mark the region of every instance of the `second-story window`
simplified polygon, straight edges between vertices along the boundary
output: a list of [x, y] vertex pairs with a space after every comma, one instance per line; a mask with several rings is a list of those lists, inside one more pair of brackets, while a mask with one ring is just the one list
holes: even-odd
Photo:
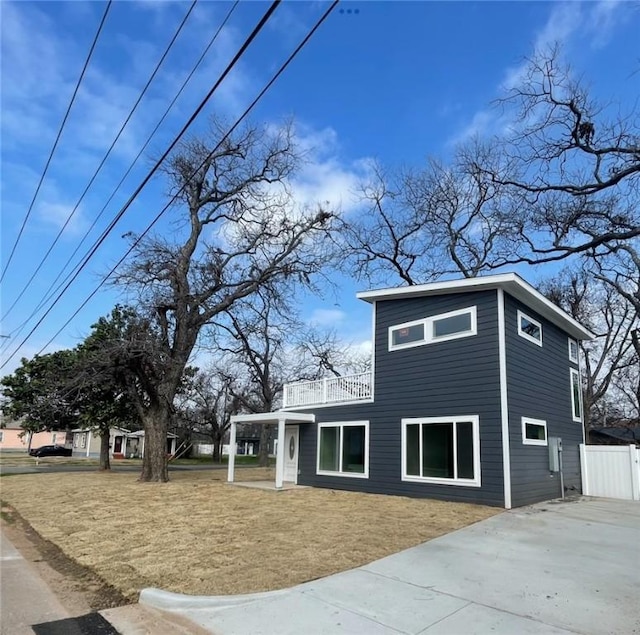
[[396, 350], [471, 336], [477, 335], [477, 308], [473, 306], [398, 325], [389, 328], [389, 350]]
[[542, 347], [542, 327], [541, 323], [527, 315], [521, 311], [518, 311], [518, 334], [522, 337]]
[[422, 322], [415, 324], [408, 324], [392, 330], [391, 335], [391, 346], [398, 347], [408, 345], [416, 345], [425, 341], [425, 324]]
[[569, 358], [572, 363], [578, 364], [578, 357], [579, 353], [578, 344], [576, 340], [569, 338], [568, 341]]

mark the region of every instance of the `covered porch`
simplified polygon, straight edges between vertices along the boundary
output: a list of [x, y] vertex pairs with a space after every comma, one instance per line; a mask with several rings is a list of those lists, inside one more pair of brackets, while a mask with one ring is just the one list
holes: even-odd
[[235, 415], [231, 417], [228, 465], [228, 482], [233, 483], [235, 479], [235, 458], [237, 451], [237, 424], [259, 424], [264, 425], [277, 424], [278, 428], [277, 435], [276, 462], [275, 488], [279, 490], [283, 489], [285, 482], [297, 484], [297, 480], [299, 453], [299, 424], [315, 423], [315, 414], [278, 411], [269, 413]]

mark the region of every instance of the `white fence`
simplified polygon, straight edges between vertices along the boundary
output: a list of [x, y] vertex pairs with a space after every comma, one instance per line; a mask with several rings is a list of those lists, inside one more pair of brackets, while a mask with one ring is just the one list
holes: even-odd
[[632, 500], [640, 500], [640, 451], [634, 445], [624, 446], [588, 445], [582, 444], [580, 448], [583, 491], [585, 495]]
[[328, 378], [312, 381], [292, 383], [284, 385], [283, 408], [291, 407], [364, 400], [372, 397], [372, 376], [370, 372], [363, 373], [345, 376]]

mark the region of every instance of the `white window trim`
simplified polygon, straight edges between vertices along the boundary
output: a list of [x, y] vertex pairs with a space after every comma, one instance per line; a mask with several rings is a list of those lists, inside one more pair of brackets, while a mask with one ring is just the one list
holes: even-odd
[[[480, 437], [479, 430], [479, 415], [469, 415], [467, 416], [452, 416], [407, 418], [401, 419], [401, 465], [402, 472], [401, 477], [402, 481], [458, 486], [475, 487], [481, 487]], [[473, 457], [474, 479], [461, 479], [457, 478], [449, 479], [433, 477], [424, 477], [407, 474], [406, 430], [408, 425], [439, 423], [449, 423], [456, 424], [460, 422], [471, 422], [473, 438]], [[454, 433], [454, 456], [457, 460], [457, 435]], [[422, 466], [422, 435], [420, 430], [420, 454], [419, 461]]]
[[[543, 346], [543, 332], [542, 325], [539, 321], [532, 318], [527, 314], [520, 310], [517, 311], [517, 316], [518, 334], [525, 339], [541, 347]], [[540, 339], [535, 338], [522, 330], [521, 327], [521, 323], [522, 317], [534, 324], [537, 325], [540, 330]]]
[[[369, 420], [363, 420], [361, 421], [348, 421], [318, 422], [317, 443], [317, 452], [316, 475], [356, 478], [369, 478]], [[336, 471], [320, 470], [320, 463], [321, 431], [323, 428], [340, 427], [339, 448], [339, 462], [341, 467], [342, 462], [343, 446], [343, 427], [353, 427], [355, 426], [364, 427], [365, 431], [364, 473]]]
[[[580, 374], [578, 370], [572, 368], [570, 371], [570, 381], [571, 403], [572, 411], [571, 409], [572, 420], [577, 423], [581, 423], [582, 421], [583, 408], [582, 399], [582, 388]], [[578, 399], [580, 411], [580, 416], [578, 417], [575, 416], [576, 405], [575, 400], [573, 386], [574, 378], [575, 376], [578, 386]]]
[[[521, 417], [522, 425], [522, 434], [523, 444], [525, 445], [548, 446], [547, 421], [528, 417]], [[543, 440], [535, 439], [531, 439], [527, 438], [526, 433], [526, 424], [529, 424], [544, 427], [545, 439]]]
[[[432, 316], [422, 319], [391, 326], [388, 330], [388, 350], [393, 351], [398, 350], [458, 339], [477, 335], [477, 306], [472, 306]], [[471, 320], [471, 326], [470, 330], [438, 337], [434, 336], [434, 322], [453, 317], [469, 313]], [[393, 345], [393, 332], [402, 328], [406, 328], [423, 324], [424, 326], [424, 339], [417, 341]]]
[[[572, 363], [579, 364], [579, 346], [578, 341], [572, 338], [568, 338], [568, 353], [569, 359]], [[575, 344], [576, 355], [574, 358], [572, 355], [572, 344]]]

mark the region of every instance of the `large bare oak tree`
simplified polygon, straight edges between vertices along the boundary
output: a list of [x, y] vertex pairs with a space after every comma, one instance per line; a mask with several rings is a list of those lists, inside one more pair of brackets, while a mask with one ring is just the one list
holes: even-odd
[[170, 194], [176, 197], [174, 234], [147, 237], [137, 242], [132, 259], [115, 277], [116, 283], [137, 294], [139, 309], [145, 315], [154, 338], [152, 353], [131, 366], [138, 389], [138, 406], [145, 428], [146, 439], [141, 481], [167, 481], [166, 435], [173, 414], [174, 400], [184, 372], [202, 331], [239, 301], [284, 280], [291, 284], [309, 285], [313, 278], [327, 263], [331, 241], [324, 240], [332, 228], [334, 214], [324, 209], [298, 209], [292, 199], [288, 184], [303, 160], [296, 146], [292, 125], [269, 127], [248, 126], [226, 137], [224, 123], [214, 119], [208, 134], [184, 143], [163, 168], [171, 186]]

